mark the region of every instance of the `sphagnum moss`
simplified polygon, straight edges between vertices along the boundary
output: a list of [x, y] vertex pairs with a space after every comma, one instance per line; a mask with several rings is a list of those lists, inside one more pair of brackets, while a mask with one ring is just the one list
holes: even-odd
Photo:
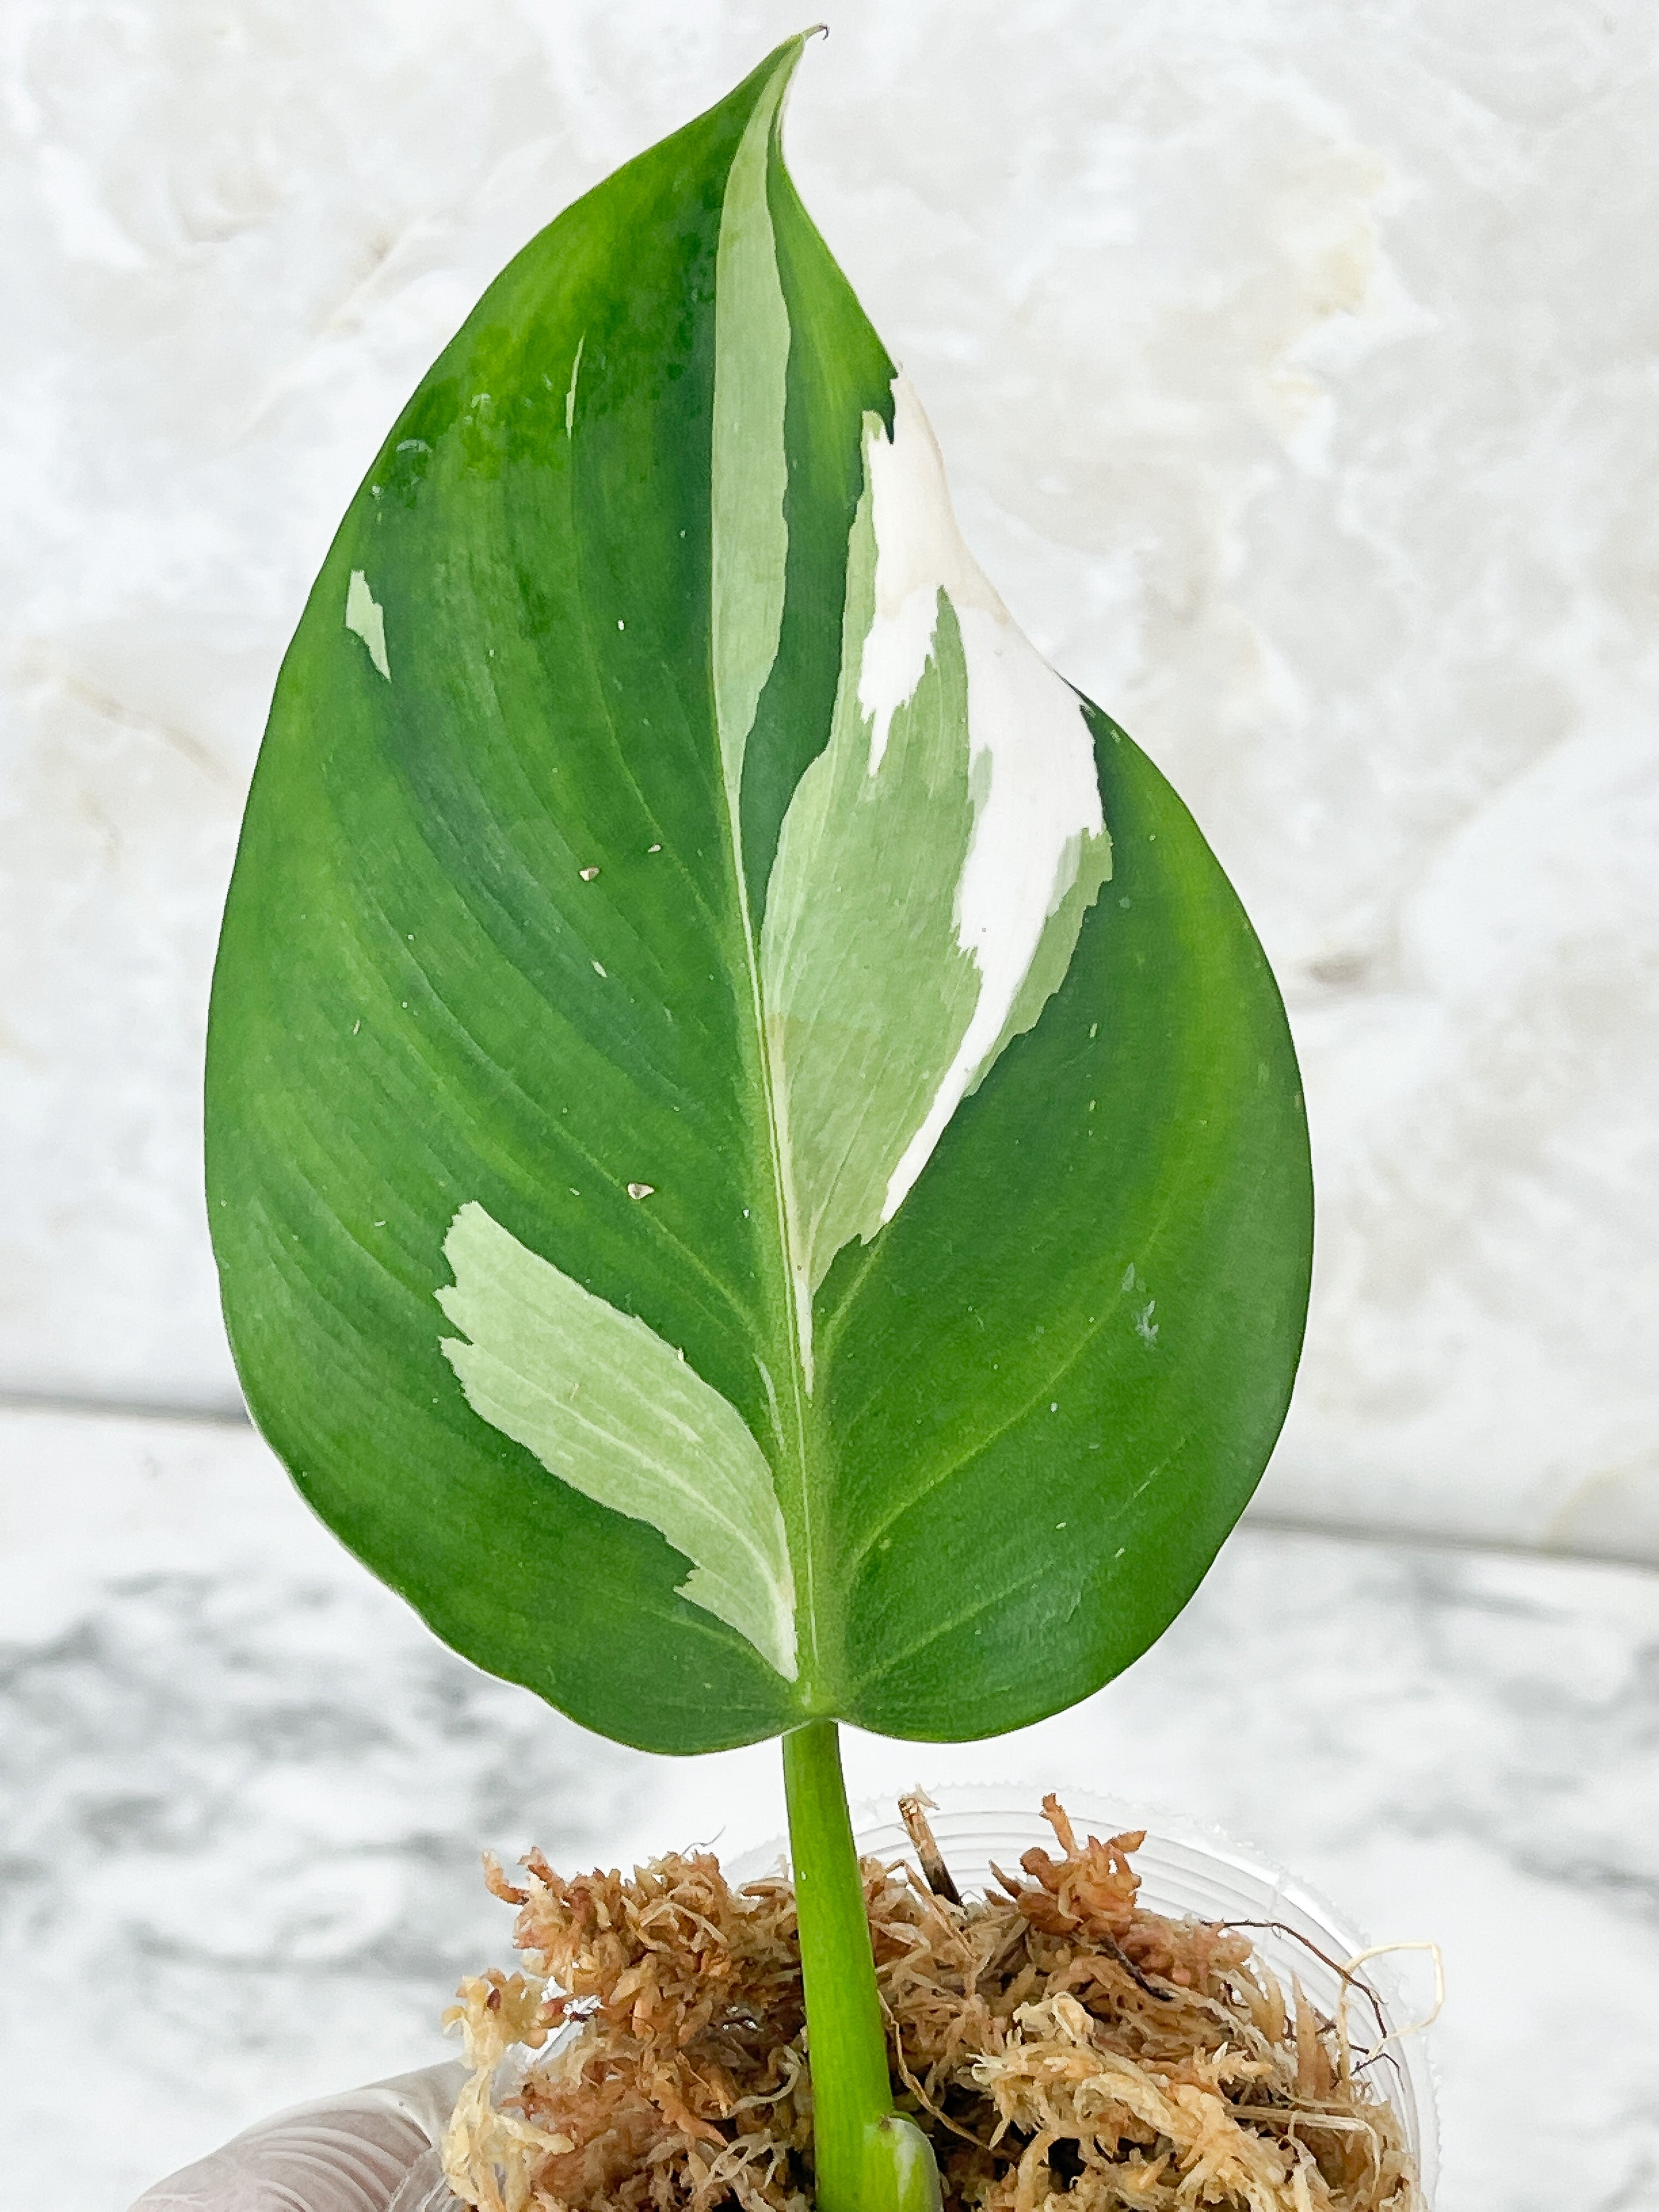
[[[1357, 2064], [1343, 2027], [1278, 1983], [1240, 1929], [1161, 1916], [1138, 1905], [1137, 1833], [1080, 1840], [1050, 1796], [1058, 1856], [1035, 1849], [986, 1896], [956, 1902], [903, 1863], [861, 1862], [896, 2101], [928, 2134], [939, 2164], [945, 2207], [980, 2212], [1416, 2212], [1420, 2202], [1399, 2117]], [[781, 1875], [732, 1889], [711, 1854], [672, 1855], [638, 1871], [562, 1878], [533, 1852], [520, 1886], [490, 1867], [491, 1889], [520, 1909], [516, 1940], [529, 1971], [468, 1980], [456, 2008], [474, 2072], [447, 2146], [451, 2186], [481, 2212], [803, 2212], [812, 2204], [811, 2092], [793, 1890]]]

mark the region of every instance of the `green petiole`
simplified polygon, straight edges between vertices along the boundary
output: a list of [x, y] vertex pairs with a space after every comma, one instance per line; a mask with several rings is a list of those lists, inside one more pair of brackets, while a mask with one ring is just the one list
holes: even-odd
[[872, 1944], [842, 1769], [837, 1725], [819, 1720], [789, 1731], [783, 1738], [784, 1769], [811, 2069], [817, 2212], [938, 2212], [941, 2188], [932, 2148], [918, 2126], [894, 2111]]

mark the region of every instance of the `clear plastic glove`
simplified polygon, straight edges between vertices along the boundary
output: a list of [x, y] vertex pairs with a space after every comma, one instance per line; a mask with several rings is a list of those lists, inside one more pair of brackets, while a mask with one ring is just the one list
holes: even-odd
[[135, 2203], [131, 2212], [460, 2212], [443, 2179], [438, 2147], [458, 2094], [468, 2077], [465, 2065], [452, 2061], [289, 2109], [254, 2125], [212, 2154], [152, 2186]]

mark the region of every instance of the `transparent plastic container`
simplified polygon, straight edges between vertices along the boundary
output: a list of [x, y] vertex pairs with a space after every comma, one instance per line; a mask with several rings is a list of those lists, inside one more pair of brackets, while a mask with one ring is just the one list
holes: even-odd
[[[1079, 1834], [1108, 1835], [1145, 1827], [1146, 1842], [1134, 1856], [1144, 1905], [1172, 1917], [1191, 1915], [1203, 1920], [1270, 1923], [1248, 1929], [1256, 1952], [1285, 1987], [1295, 1976], [1316, 2008], [1334, 2017], [1344, 1994], [1340, 1968], [1370, 1942], [1309, 1886], [1216, 1831], [1171, 1814], [1057, 1785], [1060, 1797]], [[946, 1863], [963, 1894], [983, 1893], [994, 1863], [1015, 1872], [1022, 1853], [1036, 1844], [1054, 1849], [1054, 1833], [1041, 1813], [1039, 1786], [996, 1785], [939, 1787], [928, 1820]], [[1390, 2043], [1373, 2068], [1376, 2082], [1401, 2117], [1425, 2205], [1432, 2205], [1437, 2165], [1437, 2110], [1432, 2070], [1422, 2033]], [[1368, 2047], [1418, 2019], [1425, 2007], [1404, 1996], [1387, 1958], [1365, 1963], [1347, 1994], [1348, 2031], [1356, 2046]], [[866, 1803], [853, 1808], [860, 1852], [887, 1860], [915, 1858], [915, 1850], [893, 1806]], [[727, 1871], [733, 1881], [754, 1879], [788, 1856], [782, 1839], [736, 1859]]]

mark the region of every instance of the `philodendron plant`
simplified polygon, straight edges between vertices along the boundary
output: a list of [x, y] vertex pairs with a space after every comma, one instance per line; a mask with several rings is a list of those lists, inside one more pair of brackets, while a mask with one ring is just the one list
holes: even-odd
[[926, 2205], [938, 2191], [926, 2138], [896, 2116], [839, 1757], [837, 1723], [922, 1741], [982, 1738], [1081, 1699], [1143, 1652], [1187, 1601], [1252, 1491], [1284, 1416], [1304, 1322], [1310, 1243], [1310, 1174], [1296, 1065], [1275, 984], [1237, 898], [1180, 801], [1127, 736], [1033, 651], [962, 542], [929, 424], [799, 203], [780, 156], [780, 109], [804, 41], [793, 39], [706, 115], [617, 173], [534, 239], [491, 287], [404, 408], [337, 532], [284, 664], [243, 830], [215, 980], [208, 1071], [209, 1200], [230, 1333], [252, 1412], [317, 1512], [454, 1648], [617, 1741], [682, 1754], [781, 1735], [814, 2082], [816, 2197], [824, 2212]]

